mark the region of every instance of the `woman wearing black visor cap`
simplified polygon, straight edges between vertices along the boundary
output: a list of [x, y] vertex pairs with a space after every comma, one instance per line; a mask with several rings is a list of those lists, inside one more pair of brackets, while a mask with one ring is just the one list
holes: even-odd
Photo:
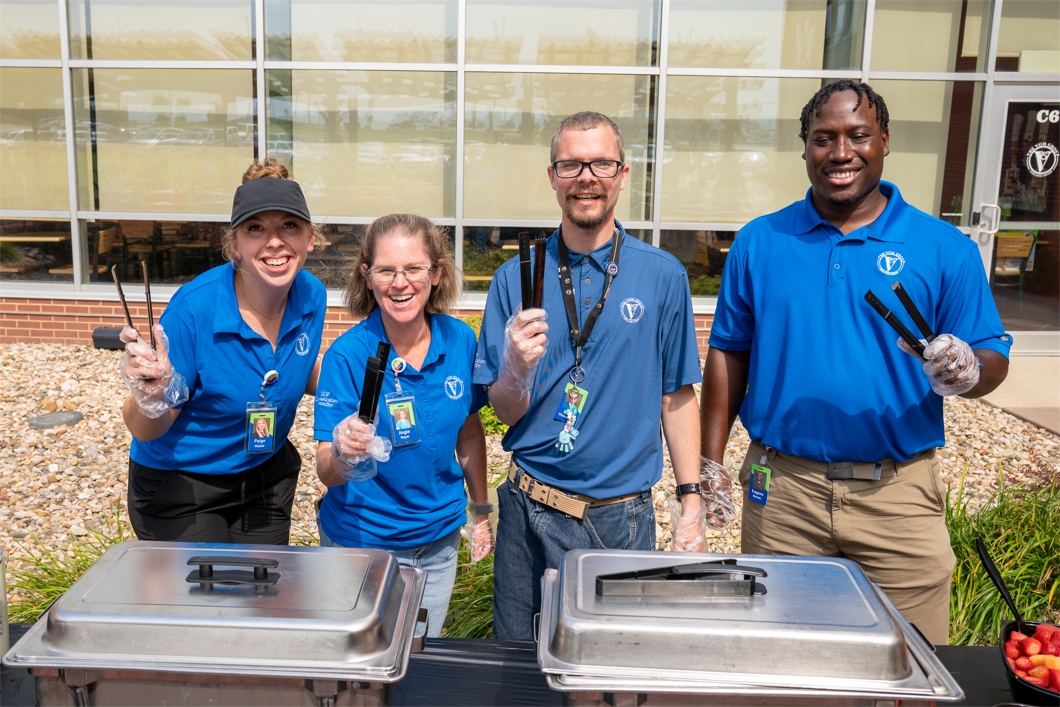
[[120, 362], [122, 377], [132, 392], [122, 408], [125, 422], [134, 439], [130, 451], [128, 498], [133, 529], [139, 539], [280, 544], [288, 543], [291, 511], [301, 460], [288, 437], [301, 396], [314, 394], [319, 366], [317, 361], [326, 309], [326, 290], [320, 281], [301, 268], [319, 238], [301, 190], [275, 158], [251, 165], [235, 193], [231, 224], [223, 239], [223, 253], [230, 262], [205, 272], [177, 291], [155, 328], [155, 349], [130, 327], [121, 332], [127, 350]]

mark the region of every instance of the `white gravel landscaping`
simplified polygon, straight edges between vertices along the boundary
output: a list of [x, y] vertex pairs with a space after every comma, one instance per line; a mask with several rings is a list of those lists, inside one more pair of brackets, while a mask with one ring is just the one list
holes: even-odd
[[[26, 550], [34, 550], [36, 540], [54, 550], [65, 546], [73, 537], [87, 535], [90, 529], [106, 530], [108, 518], [113, 522], [118, 504], [124, 505], [130, 435], [122, 423], [120, 407], [127, 393], [118, 374], [119, 352], [53, 344], [0, 344], [0, 544], [8, 547], [15, 567]], [[966, 468], [965, 493], [971, 504], [980, 504], [996, 486], [999, 469], [1017, 476], [1037, 455], [1054, 464], [1060, 463], [1060, 437], [981, 402], [947, 398], [946, 419], [949, 445], [940, 453], [944, 479], [955, 489]], [[316, 530], [314, 504], [324, 491], [313, 468], [312, 401], [304, 397], [290, 436], [302, 455], [303, 469], [296, 496], [292, 541], [314, 542]], [[663, 479], [654, 489], [660, 548], [668, 547], [670, 536], [666, 499], [673, 493], [674, 482], [667, 458]], [[85, 417], [75, 426], [38, 430], [29, 426], [30, 418], [56, 410], [78, 410]], [[748, 444], [747, 434], [738, 424], [726, 449], [735, 471], [741, 466]], [[490, 436], [488, 450], [491, 475], [495, 481], [506, 469], [507, 459], [498, 436]], [[709, 539], [711, 550], [738, 551], [739, 528], [737, 524]]]

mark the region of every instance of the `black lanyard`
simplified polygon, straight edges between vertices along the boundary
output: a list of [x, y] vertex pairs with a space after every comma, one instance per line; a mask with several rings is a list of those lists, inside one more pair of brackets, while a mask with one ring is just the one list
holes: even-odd
[[610, 291], [611, 285], [618, 272], [618, 268], [622, 238], [621, 232], [616, 228], [614, 232], [608, 265], [605, 269], [605, 281], [602, 295], [588, 315], [583, 329], [579, 330], [579, 318], [573, 292], [569, 252], [564, 242], [561, 229], [558, 235], [557, 242], [559, 265], [559, 275], [564, 303], [570, 330], [571, 340], [575, 348], [575, 363], [570, 373], [571, 381], [577, 384], [584, 380], [584, 371], [581, 366], [583, 348], [589, 338], [597, 320], [603, 309]]

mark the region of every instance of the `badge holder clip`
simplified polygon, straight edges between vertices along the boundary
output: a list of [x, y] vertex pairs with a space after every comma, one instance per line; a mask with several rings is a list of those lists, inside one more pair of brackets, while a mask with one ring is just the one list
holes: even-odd
[[278, 371], [270, 370], [263, 377], [258, 401], [248, 402], [246, 406], [246, 442], [245, 446], [247, 454], [270, 453], [275, 450], [276, 420], [278, 408], [266, 399], [265, 395], [266, 387], [274, 383], [278, 378]]

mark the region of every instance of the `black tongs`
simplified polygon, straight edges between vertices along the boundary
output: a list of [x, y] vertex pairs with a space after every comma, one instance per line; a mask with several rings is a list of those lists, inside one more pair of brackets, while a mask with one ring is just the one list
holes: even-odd
[[[141, 265], [143, 276], [147, 310], [149, 337], [152, 349], [156, 348], [155, 336], [153, 330], [154, 320], [147, 261], [141, 261]], [[112, 276], [115, 283], [121, 304], [123, 308], [126, 323], [129, 328], [135, 329], [129, 309], [124, 295], [122, 286], [116, 270], [116, 264], [111, 269]]]
[[523, 310], [541, 307], [543, 292], [543, 283], [545, 267], [545, 249], [546, 239], [541, 237], [534, 239], [533, 273], [531, 276], [531, 240], [529, 232], [521, 232], [519, 236], [519, 250], [521, 285], [521, 293]]
[[375, 418], [377, 410], [386, 368], [390, 353], [391, 345], [384, 342], [379, 342], [377, 349], [376, 357], [368, 357], [362, 387], [362, 394], [358, 413], [358, 417], [365, 423], [371, 423]]
[[[660, 567], [596, 576], [596, 594], [600, 596], [679, 598], [748, 597], [766, 594], [766, 586], [756, 582], [756, 577], [767, 577], [767, 572], [760, 568], [741, 565], [734, 558], [720, 560]], [[736, 580], [737, 576], [742, 576], [743, 580]]]
[[[870, 289], [865, 295], [865, 299], [914, 351], [923, 358], [925, 346], [896, 316], [892, 311], [885, 306]], [[895, 281], [891, 287], [923, 336], [929, 344], [936, 338], [927, 322], [906, 291], [899, 282]]]

